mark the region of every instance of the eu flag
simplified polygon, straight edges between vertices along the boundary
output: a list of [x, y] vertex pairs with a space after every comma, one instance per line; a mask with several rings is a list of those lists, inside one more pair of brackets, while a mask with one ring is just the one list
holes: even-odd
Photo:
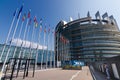
[[18, 13], [17, 19], [19, 18], [21, 11], [22, 13], [23, 6], [24, 5], [22, 5]]

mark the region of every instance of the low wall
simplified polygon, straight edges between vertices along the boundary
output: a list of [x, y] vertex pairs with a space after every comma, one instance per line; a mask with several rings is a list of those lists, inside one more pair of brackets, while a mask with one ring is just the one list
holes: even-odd
[[97, 62], [93, 63], [94, 68], [103, 73], [103, 74], [107, 74], [105, 72], [105, 70], [104, 64], [106, 63], [108, 65], [111, 78], [114, 78], [120, 80], [120, 56], [115, 57], [109, 58], [104, 61]]

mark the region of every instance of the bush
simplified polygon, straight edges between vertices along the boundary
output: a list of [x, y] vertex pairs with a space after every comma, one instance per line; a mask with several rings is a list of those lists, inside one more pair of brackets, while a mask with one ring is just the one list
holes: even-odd
[[81, 70], [82, 68], [82, 66], [74, 66], [70, 65], [66, 65], [62, 67], [62, 69], [73, 70]]

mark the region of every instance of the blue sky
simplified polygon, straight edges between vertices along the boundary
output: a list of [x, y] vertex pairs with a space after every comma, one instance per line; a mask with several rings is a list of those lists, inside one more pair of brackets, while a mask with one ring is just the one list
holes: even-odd
[[[86, 17], [88, 11], [90, 11], [91, 16], [94, 18], [95, 13], [99, 10], [102, 16], [102, 14], [106, 13], [104, 12], [108, 12], [109, 15], [113, 15], [117, 21], [119, 26], [120, 26], [120, 5], [119, 7], [120, 0], [0, 0], [0, 43], [4, 43], [7, 36], [8, 31], [13, 17], [13, 13], [17, 7], [19, 9], [23, 2], [24, 3], [24, 7], [22, 13], [27, 13], [30, 8], [31, 10], [31, 14], [32, 18], [36, 15], [39, 22], [40, 18], [44, 19], [43, 20], [43, 25], [46, 24], [47, 24], [47, 27], [50, 23], [51, 28], [56, 26], [57, 24], [60, 20], [64, 20], [68, 22], [69, 22], [69, 18], [70, 16], [73, 17], [73, 20], [78, 18], [78, 14], [79, 12], [81, 17]], [[15, 37], [16, 39], [19, 30], [18, 30], [16, 35]], [[22, 23], [19, 23], [19, 27], [20, 25]], [[43, 36], [44, 35], [40, 36], [43, 37]]]

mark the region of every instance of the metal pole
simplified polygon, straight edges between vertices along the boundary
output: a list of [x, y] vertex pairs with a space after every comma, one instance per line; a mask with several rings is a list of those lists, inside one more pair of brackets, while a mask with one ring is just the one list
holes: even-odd
[[53, 58], [54, 56], [53, 66], [55, 69], [55, 54], [54, 47], [55, 43], [54, 45], [55, 40], [54, 42], [55, 38], [55, 31], [53, 31], [53, 41], [52, 39], [53, 43], [53, 48], [54, 54]]
[[[34, 29], [35, 31], [35, 27], [37, 27], [36, 22], [37, 24], [36, 15], [34, 18], [34, 23], [35, 25], [33, 27], [32, 38], [31, 38], [30, 47], [30, 51], [29, 60], [32, 56], [32, 48], [31, 50], [33, 43], [31, 45], [31, 43], [33, 40], [33, 38], [35, 33]], [[33, 52], [34, 52], [34, 51], [33, 50]]]
[[[27, 40], [30, 28], [31, 20], [30, 16], [31, 8], [28, 13], [28, 16], [27, 16], [29, 20], [28, 25], [28, 29], [26, 35], [25, 42], [25, 46], [26, 44], [26, 40]], [[24, 58], [24, 55], [26, 51], [26, 47], [25, 49], [24, 47], [23, 54], [22, 58]], [[23, 61], [22, 60], [22, 62], [23, 62]]]
[[[27, 40], [30, 28], [31, 21], [30, 14], [31, 9], [28, 14], [29, 22], [28, 23], [28, 27], [25, 40], [25, 46], [26, 44], [26, 40]], [[23, 53], [22, 59], [23, 58], [24, 58], [26, 50], [28, 49], [24, 48]], [[22, 60], [21, 65], [23, 62]]]
[[[16, 12], [15, 15], [13, 18], [9, 31], [5, 42], [4, 47], [3, 46], [2, 52], [0, 56], [0, 60], [1, 60], [5, 49], [7, 43], [12, 29], [15, 19], [16, 15]], [[17, 13], [18, 9], [18, 7], [16, 10]]]
[[[57, 39], [57, 54], [56, 52], [57, 56], [57, 68], [58, 66], [58, 37]], [[58, 36], [56, 33], [57, 38]], [[61, 55], [61, 52], [60, 53]], [[54, 55], [55, 55], [55, 54], [54, 53]]]
[[[30, 28], [30, 26], [28, 26], [28, 29], [25, 41], [25, 46], [26, 44], [26, 40], [27, 40]], [[26, 50], [24, 47], [23, 55], [22, 58], [24, 58]]]
[[[35, 28], [35, 26], [33, 26], [32, 37], [30, 43], [30, 53], [28, 57], [28, 59], [30, 59], [32, 54], [32, 47], [33, 43], [32, 42], [35, 30], [34, 32]], [[29, 67], [30, 63], [30, 61], [28, 64]]]
[[43, 48], [43, 53], [41, 53], [41, 70], [43, 67], [42, 63], [43, 65], [43, 55], [45, 52], [44, 48], [45, 50], [44, 46], [45, 48], [45, 42], [46, 32], [44, 30], [44, 43], [42, 47], [43, 47], [42, 50]]
[[51, 35], [51, 45], [50, 58], [50, 66], [52, 69], [52, 63], [53, 59], [52, 61], [53, 55], [52, 51], [53, 39], [53, 33], [55, 32], [52, 32]]
[[17, 46], [18, 42], [18, 39], [20, 39], [21, 34], [23, 26], [23, 23], [25, 22], [22, 22], [20, 30], [18, 37], [15, 48], [13, 55], [13, 59], [15, 56], [15, 55], [17, 48], [18, 44]]
[[49, 33], [48, 31], [48, 36], [47, 47], [46, 59], [46, 69], [48, 65], [48, 59], [49, 49], [48, 51], [49, 43]]
[[[24, 33], [23, 38], [23, 40], [26, 40], [25, 39], [26, 34], [28, 23], [29, 19], [27, 19], [27, 23], [26, 24]], [[18, 58], [22, 57], [21, 56], [22, 51], [24, 46], [22, 45], [24, 45], [24, 41], [23, 42], [22, 40], [22, 43], [20, 49], [19, 55]], [[19, 59], [17, 62], [17, 69], [18, 67]]]
[[36, 60], [35, 64], [36, 62], [35, 66], [36, 65], [35, 67], [37, 68], [38, 55], [38, 51], [40, 50], [38, 50], [40, 42], [40, 37], [42, 25], [41, 24], [41, 20], [40, 22], [40, 28], [38, 36], [38, 42], [37, 49]]
[[6, 61], [7, 63], [8, 56], [10, 53], [10, 49], [12, 45], [11, 46], [12, 42], [12, 38], [13, 40], [17, 29], [17, 28], [21, 14], [21, 12], [17, 21], [16, 26], [14, 30], [14, 32], [11, 40], [10, 43], [9, 50], [8, 48], [7, 54], [5, 58], [4, 64], [3, 64], [1, 72], [3, 73], [5, 67]]
[[52, 32], [51, 34], [51, 45], [50, 56], [50, 68], [52, 68]]

